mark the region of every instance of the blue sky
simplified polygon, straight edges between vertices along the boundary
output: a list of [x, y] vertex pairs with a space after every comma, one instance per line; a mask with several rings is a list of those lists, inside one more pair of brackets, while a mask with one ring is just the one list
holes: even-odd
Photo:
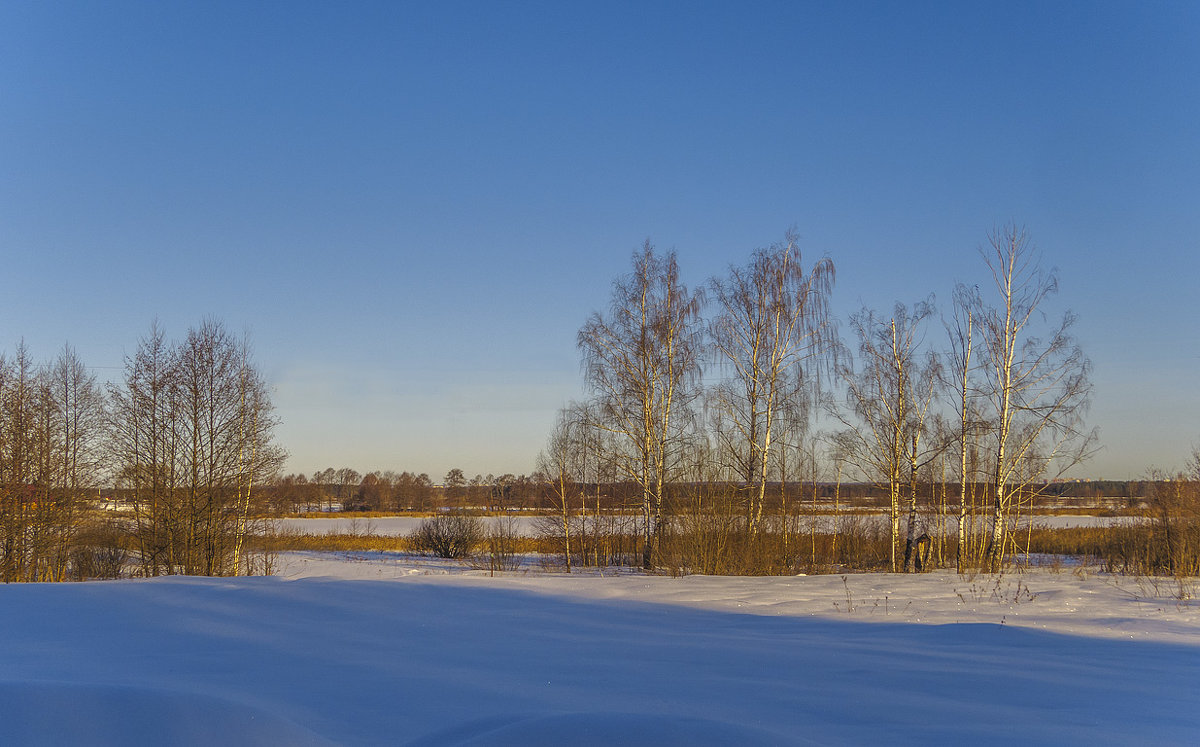
[[103, 379], [115, 375], [155, 317], [176, 337], [208, 315], [251, 333], [283, 423], [277, 432], [296, 472], [336, 466], [476, 474], [530, 471], [558, 407], [581, 392], [575, 333], [590, 312], [607, 306], [610, 283], [645, 239], [677, 251], [685, 278], [696, 285], [796, 227], [806, 256], [830, 255], [838, 269], [838, 313], [936, 296], [947, 304], [955, 282], [982, 283], [987, 276], [976, 251], [997, 224], [1022, 223], [1063, 280], [1050, 312], [1077, 311], [1078, 333], [1095, 366], [1092, 417], [1106, 447], [1082, 473], [1115, 479], [1180, 464], [1200, 434], [1197, 279], [1200, 275], [1200, 5], [1189, 3], [596, 3], [0, 2], [0, 346], [9, 353], [22, 337], [41, 361], [70, 341]]

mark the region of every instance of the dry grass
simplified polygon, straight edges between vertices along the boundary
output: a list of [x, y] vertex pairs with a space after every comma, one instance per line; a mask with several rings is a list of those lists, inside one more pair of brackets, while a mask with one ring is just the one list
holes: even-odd
[[[660, 540], [655, 565], [663, 571], [680, 574], [697, 573], [716, 575], [770, 575], [799, 573], [834, 573], [887, 570], [891, 565], [888, 527], [853, 512], [841, 514], [838, 534], [807, 529], [805, 517], [789, 517], [789, 530], [783, 531], [782, 517], [752, 536], [738, 518], [730, 515], [698, 512], [672, 516]], [[1018, 551], [1082, 560], [1110, 572], [1132, 575], [1200, 576], [1200, 523], [1191, 512], [1174, 510], [1169, 517], [1152, 516], [1143, 522], [1116, 523], [1106, 526], [1019, 529], [1014, 535]], [[572, 518], [571, 564], [581, 566], [640, 565], [642, 540], [634, 522], [624, 515], [606, 515], [579, 525]], [[419, 552], [409, 536], [377, 536], [370, 531], [306, 534], [296, 530], [284, 530], [251, 538], [250, 549], [263, 552], [301, 551], [368, 551]], [[562, 562], [565, 548], [559, 519], [550, 515], [535, 538], [508, 533], [500, 545], [476, 548], [499, 558], [520, 554], [541, 554], [549, 563]], [[366, 520], [381, 514], [353, 514]], [[951, 554], [954, 542], [946, 542]]]
[[303, 512], [295, 514], [286, 514], [281, 516], [285, 518], [316, 519], [364, 519], [387, 518], [427, 518], [437, 515], [432, 512], [387, 512], [373, 511], [351, 512], [334, 512]]
[[256, 536], [246, 541], [254, 550], [270, 552], [302, 551], [408, 551], [410, 543], [406, 537], [353, 534], [306, 534], [285, 532]]
[[1136, 575], [1200, 576], [1200, 523], [1174, 521], [1131, 524], [1115, 524], [1110, 526], [1058, 528], [1035, 527], [1029, 532], [1021, 532], [1021, 540], [1028, 543], [1027, 552], [1080, 558], [1099, 564], [1108, 572]]
[[857, 522], [845, 516], [846, 521], [840, 533], [793, 531], [761, 531], [753, 535], [741, 528], [674, 531], [664, 538], [661, 547], [661, 564], [673, 573], [700, 573], [710, 575], [788, 575], [801, 572], [810, 574], [884, 570], [890, 566], [890, 539], [888, 530], [872, 522]]
[[[255, 550], [275, 552], [294, 551], [370, 551], [413, 552], [414, 548], [408, 537], [355, 534], [307, 534], [287, 532], [252, 537], [247, 543]], [[538, 553], [551, 551], [549, 544], [539, 539], [519, 537], [514, 539], [515, 553]]]

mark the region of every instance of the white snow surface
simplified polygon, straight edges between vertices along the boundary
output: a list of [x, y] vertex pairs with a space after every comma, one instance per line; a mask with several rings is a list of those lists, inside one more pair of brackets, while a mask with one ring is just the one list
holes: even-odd
[[466, 565], [393, 553], [295, 553], [282, 556], [278, 576], [233, 579], [169, 578], [64, 584], [17, 584], [0, 587], [0, 744], [295, 744], [533, 745], [1070, 744], [1197, 744], [1200, 736], [1200, 604], [1179, 600], [1176, 582], [1115, 578], [1083, 570], [963, 577], [951, 572], [793, 577], [663, 577], [634, 572], [547, 573], [531, 559], [526, 570], [494, 576]]

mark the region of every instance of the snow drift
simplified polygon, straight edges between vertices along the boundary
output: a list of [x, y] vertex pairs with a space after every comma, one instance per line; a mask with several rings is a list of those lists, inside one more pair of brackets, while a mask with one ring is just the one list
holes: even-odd
[[1042, 743], [1194, 743], [1200, 735], [1200, 610], [1184, 601], [1149, 598], [1103, 580], [1039, 572], [999, 594], [955, 575], [771, 578], [521, 575], [491, 578], [390, 555], [344, 557], [293, 556], [282, 578], [203, 579], [171, 578], [78, 584], [6, 586], [0, 594], [0, 743], [39, 744], [611, 744], [615, 743], [692, 744]]

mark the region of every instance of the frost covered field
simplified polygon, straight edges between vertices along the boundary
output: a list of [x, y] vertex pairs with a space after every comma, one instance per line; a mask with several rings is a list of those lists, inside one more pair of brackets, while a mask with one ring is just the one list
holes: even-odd
[[952, 573], [752, 578], [523, 573], [494, 577], [466, 567], [395, 554], [288, 554], [276, 577], [227, 579], [172, 578], [67, 584], [13, 584], [0, 589], [0, 744], [680, 744], [1196, 744], [1200, 738], [1200, 605], [1172, 598], [1177, 586], [1067, 572], [964, 578]]

